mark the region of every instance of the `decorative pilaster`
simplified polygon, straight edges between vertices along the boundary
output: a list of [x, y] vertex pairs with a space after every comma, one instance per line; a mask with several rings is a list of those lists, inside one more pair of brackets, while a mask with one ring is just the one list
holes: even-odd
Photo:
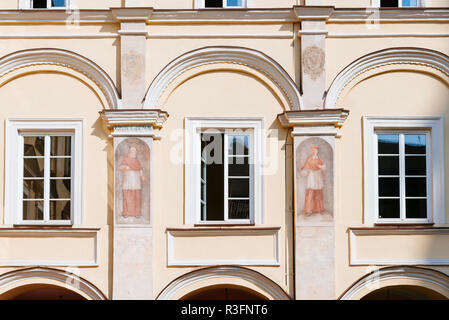
[[326, 22], [334, 8], [332, 7], [309, 7], [293, 7], [301, 26], [298, 35], [301, 39], [301, 84], [303, 93], [302, 98], [303, 104], [305, 109], [322, 109], [326, 85], [326, 56], [325, 41], [327, 33], [326, 26]]
[[165, 112], [160, 110], [105, 110], [101, 112], [101, 116], [108, 127], [112, 129], [111, 137], [114, 141], [114, 221], [113, 236], [114, 240], [113, 257], [113, 299], [153, 299], [152, 292], [153, 221], [152, 198], [152, 156], [153, 140], [157, 138], [153, 128], [160, 128], [169, 115]]
[[146, 25], [148, 20], [152, 13], [152, 8], [131, 8], [111, 8], [112, 12], [115, 17], [120, 23], [120, 30], [117, 32], [120, 34], [121, 68], [121, 83], [122, 103], [121, 108], [130, 109], [140, 108], [145, 95], [146, 85], [145, 77], [146, 63], [146, 44], [147, 32]]
[[335, 138], [339, 136], [338, 129], [348, 116], [348, 111], [341, 109], [329, 109], [325, 110], [305, 111], [289, 111], [278, 116], [283, 127], [292, 127], [293, 145], [294, 181], [295, 259], [295, 274], [296, 290], [295, 295], [297, 300], [310, 299], [335, 299], [335, 230], [334, 217], [335, 211], [334, 182], [335, 162], [334, 158]]

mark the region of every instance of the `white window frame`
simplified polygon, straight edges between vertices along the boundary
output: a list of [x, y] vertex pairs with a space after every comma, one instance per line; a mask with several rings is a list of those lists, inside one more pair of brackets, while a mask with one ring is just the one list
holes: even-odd
[[19, 9], [23, 9], [42, 10], [64, 10], [68, 9], [73, 8], [75, 0], [66, 0], [66, 6], [62, 7], [52, 7], [51, 4], [51, 0], [46, 0], [47, 2], [47, 8], [35, 9], [34, 9], [32, 4], [34, 0], [19, 0]]
[[[443, 119], [440, 117], [381, 117], [363, 116], [364, 166], [364, 220], [365, 224], [393, 224], [426, 223], [445, 224], [444, 185], [444, 152]], [[428, 202], [427, 219], [406, 219], [403, 211], [400, 219], [379, 219], [378, 214], [378, 163], [377, 140], [377, 133], [385, 133], [427, 133], [426, 147], [427, 167], [427, 194]], [[403, 181], [400, 182], [401, 194], [401, 201], [403, 201], [404, 189]]]
[[[405, 7], [406, 8], [411, 8], [426, 7], [426, 0], [418, 0], [418, 5], [415, 7]], [[379, 7], [380, 9], [381, 0], [372, 0], [372, 7]], [[398, 0], [398, 8], [404, 7], [403, 6], [402, 5], [402, 1], [404, 0]]]
[[[5, 152], [6, 156], [5, 163], [5, 224], [12, 225], [78, 225], [82, 223], [82, 167], [83, 123], [83, 119], [47, 119], [43, 120], [39, 119], [6, 119], [5, 142]], [[71, 220], [57, 220], [51, 221], [23, 220], [22, 204], [23, 206], [23, 135], [34, 135], [43, 134], [60, 135], [73, 135], [72, 141], [71, 168], [72, 172], [71, 181]]]
[[[262, 173], [263, 151], [263, 118], [206, 118], [190, 117], [185, 119], [186, 132], [185, 137], [185, 199], [186, 203], [185, 208], [185, 223], [193, 225], [214, 225], [218, 224], [223, 225], [229, 224], [233, 225], [240, 224], [242, 225], [263, 224], [263, 177]], [[225, 130], [243, 130], [241, 131], [250, 130], [252, 134], [251, 143], [253, 147], [250, 151], [250, 161], [253, 160], [253, 168], [252, 177], [250, 180], [250, 219], [232, 219], [226, 220], [227, 214], [227, 204], [225, 208], [224, 220], [214, 221], [201, 221], [201, 133], [205, 131], [209, 132], [214, 129]], [[227, 172], [227, 166], [228, 160], [224, 156], [225, 177]], [[238, 133], [230, 131], [229, 135], [237, 135]], [[227, 194], [227, 187], [225, 184], [225, 198]], [[227, 138], [225, 134], [225, 144]]]
[[[223, 0], [223, 7], [220, 7], [225, 9], [228, 8], [248, 8], [252, 7], [252, 0], [242, 0], [242, 6], [227, 6], [227, 0]], [[195, 9], [221, 9], [219, 8], [205, 8], [205, 0], [195, 0]]]

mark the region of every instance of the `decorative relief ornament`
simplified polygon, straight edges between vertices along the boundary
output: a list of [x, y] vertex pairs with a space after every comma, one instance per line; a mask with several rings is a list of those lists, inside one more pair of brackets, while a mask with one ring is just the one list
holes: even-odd
[[325, 54], [323, 50], [319, 47], [314, 45], [306, 48], [303, 53], [303, 60], [302, 62], [305, 73], [310, 76], [312, 80], [315, 80], [322, 74], [324, 70], [325, 58]]

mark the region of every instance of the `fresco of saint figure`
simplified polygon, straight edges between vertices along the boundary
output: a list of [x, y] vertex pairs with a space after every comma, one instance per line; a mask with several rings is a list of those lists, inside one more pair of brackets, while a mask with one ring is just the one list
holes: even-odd
[[326, 166], [318, 156], [319, 148], [317, 145], [311, 145], [311, 155], [307, 159], [305, 163], [300, 170], [300, 175], [307, 178], [305, 195], [304, 206], [304, 213], [308, 216], [312, 214], [322, 213], [325, 211], [323, 198], [324, 180], [323, 170], [325, 170]]
[[126, 156], [120, 164], [119, 169], [122, 173], [122, 181], [123, 203], [122, 216], [126, 218], [129, 217], [135, 217], [139, 218], [142, 216], [141, 209], [141, 196], [142, 182], [146, 180], [142, 166], [137, 156], [137, 150], [135, 146], [131, 146]]

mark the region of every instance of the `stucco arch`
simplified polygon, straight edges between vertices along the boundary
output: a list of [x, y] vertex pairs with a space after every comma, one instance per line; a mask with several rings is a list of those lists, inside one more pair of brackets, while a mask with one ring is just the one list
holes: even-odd
[[0, 297], [10, 291], [20, 287], [35, 284], [41, 284], [52, 285], [62, 287], [77, 293], [89, 300], [107, 300], [106, 296], [94, 285], [86, 280], [72, 273], [66, 271], [50, 268], [34, 267], [25, 269], [17, 270], [6, 273], [0, 276]]
[[[70, 51], [60, 49], [40, 48], [38, 49], [31, 49], [19, 51], [12, 53], [0, 58], [0, 86], [9, 81], [22, 74], [47, 71], [65, 73], [78, 78], [92, 88], [104, 101], [105, 108], [112, 109], [118, 108], [120, 103], [120, 98], [114, 83], [107, 73], [96, 64], [90, 60], [80, 55]], [[68, 71], [63, 70], [68, 69]]]
[[340, 298], [343, 300], [358, 300], [370, 293], [382, 288], [394, 286], [414, 286], [423, 287], [434, 291], [449, 299], [449, 276], [440, 272], [431, 269], [407, 266], [396, 266], [394, 267], [388, 267], [377, 270], [365, 276], [353, 284]]
[[214, 47], [206, 47], [191, 51], [180, 56], [168, 64], [156, 77], [151, 84], [146, 94], [143, 104], [144, 109], [163, 108], [165, 102], [171, 91], [175, 89], [178, 85], [196, 73], [202, 73], [216, 69], [221, 70], [225, 69], [230, 70], [236, 69], [240, 71], [249, 73], [258, 78], [272, 89], [273, 92], [278, 93], [278, 99], [285, 100], [290, 110], [300, 110], [302, 105], [299, 91], [295, 83], [284, 69], [276, 62], [262, 52], [247, 48], [227, 46], [218, 46]]
[[253, 270], [247, 268], [234, 266], [216, 266], [196, 270], [183, 275], [174, 280], [161, 291], [156, 300], [174, 300], [179, 299], [191, 292], [203, 288], [220, 285], [232, 285], [247, 288], [260, 294], [270, 300], [290, 300], [289, 295], [277, 284], [265, 276]]
[[341, 71], [333, 81], [327, 92], [324, 104], [325, 108], [338, 108], [337, 102], [342, 93], [355, 85], [364, 79], [379, 74], [390, 71], [405, 70], [426, 73], [432, 73], [439, 78], [449, 78], [449, 57], [437, 51], [421, 48], [390, 48], [371, 53], [360, 58], [354, 61]]

